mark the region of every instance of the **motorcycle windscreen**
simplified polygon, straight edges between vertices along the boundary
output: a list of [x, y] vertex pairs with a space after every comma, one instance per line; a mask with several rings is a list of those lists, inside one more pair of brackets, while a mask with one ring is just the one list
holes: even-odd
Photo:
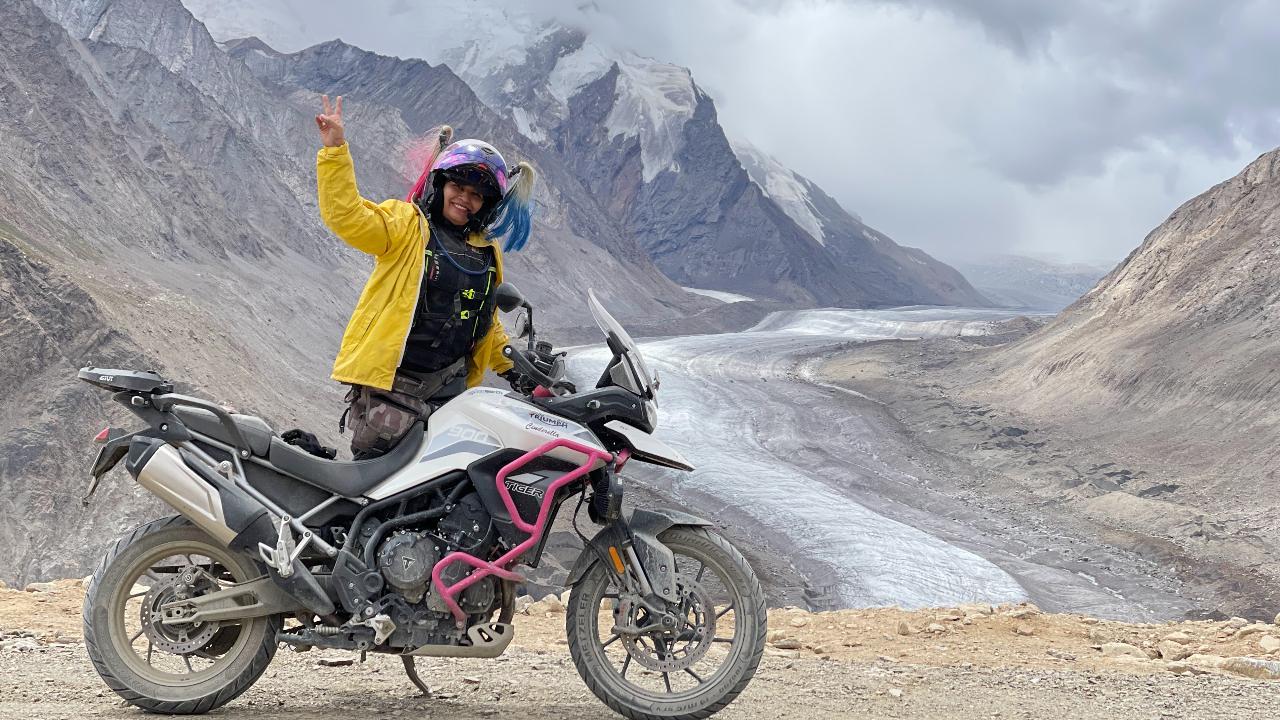
[[620, 347], [623, 363], [623, 377], [613, 378], [619, 385], [643, 397], [653, 397], [656, 384], [656, 377], [649, 369], [636, 343], [622, 326], [600, 303], [593, 290], [588, 289], [588, 306], [596, 323], [607, 337], [613, 338]]

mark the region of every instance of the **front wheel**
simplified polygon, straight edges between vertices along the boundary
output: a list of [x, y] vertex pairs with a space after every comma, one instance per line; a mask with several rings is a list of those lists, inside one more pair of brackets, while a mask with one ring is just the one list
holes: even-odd
[[[720, 536], [703, 528], [679, 526], [664, 531], [658, 539], [674, 552], [678, 600], [669, 604], [666, 626], [644, 608], [627, 601], [607, 569], [597, 561], [572, 589], [567, 616], [568, 647], [579, 673], [594, 694], [615, 711], [632, 720], [689, 720], [705, 718], [725, 707], [743, 690], [758, 668], [767, 632], [765, 601], [759, 581], [742, 555]], [[646, 633], [635, 632], [635, 628], [663, 628]]]
[[282, 623], [277, 616], [234, 621], [175, 624], [161, 622], [160, 608], [167, 603], [216, 591], [222, 586], [254, 580], [263, 574], [255, 562], [223, 547], [184, 518], [176, 516], [143, 524], [117, 542], [98, 566], [86, 594], [83, 615], [85, 645], [92, 664], [109, 687], [128, 702], [149, 711], [170, 714], [200, 714], [225, 704], [249, 688], [266, 668], [275, 653], [275, 636]]

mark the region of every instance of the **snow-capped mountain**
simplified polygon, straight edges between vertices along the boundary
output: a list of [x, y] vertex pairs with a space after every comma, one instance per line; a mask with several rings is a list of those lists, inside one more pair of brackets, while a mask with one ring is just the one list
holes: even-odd
[[776, 159], [744, 140], [731, 141], [734, 152], [742, 163], [752, 181], [764, 191], [766, 195], [777, 203], [786, 214], [820, 244], [826, 244], [826, 234], [812, 199], [813, 183], [789, 169]]
[[[404, 6], [398, 21], [380, 30], [389, 44], [422, 49], [427, 60], [447, 63], [486, 104], [504, 114], [524, 136], [560, 157], [613, 220], [631, 233], [664, 273], [680, 284], [806, 304], [869, 306], [913, 304], [987, 304], [959, 273], [919, 251], [899, 247], [884, 234], [867, 227], [813, 184], [760, 153], [731, 146], [717, 119], [714, 102], [696, 83], [688, 69], [601, 44], [583, 31], [477, 1], [450, 4], [447, 22], [435, 22], [443, 11], [435, 6]], [[199, 16], [207, 18], [215, 35], [225, 39], [244, 34], [251, 20], [260, 24], [269, 41], [298, 45], [306, 28], [290, 22], [285, 6], [274, 6], [275, 19], [263, 18], [263, 7], [238, 0], [183, 0]]]
[[[655, 323], [683, 318], [720, 303], [681, 291], [577, 181], [576, 174], [478, 99], [447, 67], [380, 56], [336, 42], [293, 57], [270, 49], [221, 47], [176, 0], [7, 0], [0, 34], [0, 297], [0, 490], [0, 579], [79, 574], [100, 543], [152, 511], [149, 499], [113, 482], [87, 510], [76, 501], [83, 482], [87, 428], [112, 415], [114, 402], [75, 379], [75, 369], [88, 364], [156, 369], [188, 390], [264, 417], [280, 430], [301, 425], [336, 445], [343, 386], [328, 379], [337, 344], [373, 261], [342, 244], [322, 226], [315, 206], [316, 93], [354, 86], [383, 89], [347, 102], [348, 128], [362, 193], [379, 200], [406, 192], [400, 148], [445, 112], [542, 168], [539, 215], [530, 247], [507, 258], [511, 278], [540, 310], [540, 327], [553, 332], [590, 323], [580, 305], [585, 288], [594, 287], [618, 314]], [[290, 74], [266, 79], [238, 53], [286, 67]]]

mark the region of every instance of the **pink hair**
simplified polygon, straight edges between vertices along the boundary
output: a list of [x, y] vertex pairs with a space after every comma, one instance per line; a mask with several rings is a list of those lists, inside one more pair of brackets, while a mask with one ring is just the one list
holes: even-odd
[[424, 191], [432, 167], [441, 150], [450, 143], [453, 131], [449, 125], [443, 125], [433, 128], [423, 135], [411, 141], [406, 149], [406, 165], [411, 173], [422, 167], [421, 173], [406, 197], [406, 202], [415, 202]]

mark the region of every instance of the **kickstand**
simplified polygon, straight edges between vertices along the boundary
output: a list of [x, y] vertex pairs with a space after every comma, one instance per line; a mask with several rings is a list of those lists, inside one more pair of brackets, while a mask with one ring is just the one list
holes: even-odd
[[406, 673], [411, 682], [421, 691], [422, 697], [431, 698], [432, 694], [430, 689], [421, 679], [416, 670], [414, 657], [407, 655], [400, 655]]

